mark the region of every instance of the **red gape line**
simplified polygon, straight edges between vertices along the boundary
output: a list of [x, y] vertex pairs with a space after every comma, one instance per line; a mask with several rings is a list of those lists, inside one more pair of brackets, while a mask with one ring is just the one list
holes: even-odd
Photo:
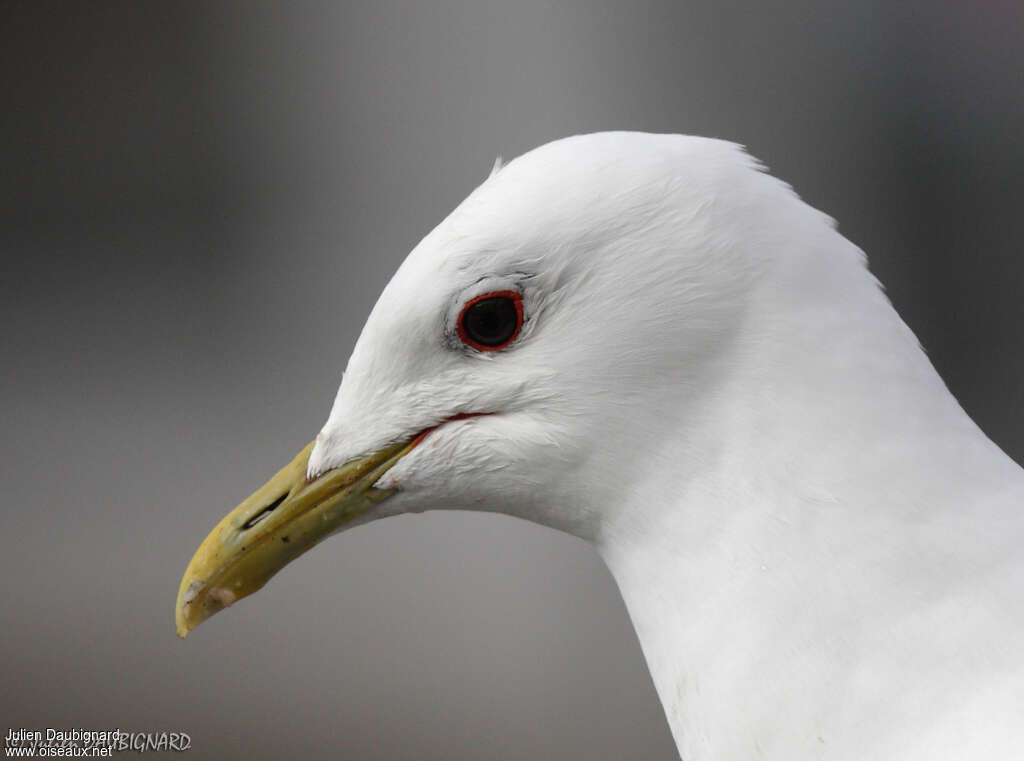
[[[517, 338], [523, 324], [523, 316], [522, 295], [516, 291], [497, 291], [483, 294], [473, 298], [465, 304], [459, 314], [456, 325], [456, 331], [459, 338], [462, 342], [479, 351], [497, 351], [506, 347]], [[488, 346], [478, 343], [470, 338], [465, 331], [462, 323], [466, 310], [482, 300], [501, 297], [512, 299], [514, 303], [517, 315], [517, 322], [515, 330], [508, 340], [496, 346]]]
[[446, 423], [461, 420], [492, 414], [493, 413], [478, 412], [474, 413], [459, 413], [447, 419], [436, 425], [424, 430], [413, 440], [410, 446], [410, 450], [418, 445], [432, 432]]

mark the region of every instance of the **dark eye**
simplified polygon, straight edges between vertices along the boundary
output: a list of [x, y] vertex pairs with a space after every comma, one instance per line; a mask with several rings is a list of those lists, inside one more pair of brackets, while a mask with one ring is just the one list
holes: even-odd
[[459, 337], [465, 344], [482, 351], [494, 351], [505, 347], [515, 339], [522, 327], [523, 317], [521, 295], [513, 290], [484, 294], [469, 301], [463, 308], [458, 318], [457, 329]]

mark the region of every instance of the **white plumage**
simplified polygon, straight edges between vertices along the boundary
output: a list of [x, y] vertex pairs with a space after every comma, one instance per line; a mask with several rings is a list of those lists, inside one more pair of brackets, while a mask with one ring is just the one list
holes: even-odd
[[[683, 136], [606, 133], [557, 140], [497, 170], [415, 248], [381, 295], [352, 354], [331, 414], [308, 461], [312, 476], [463, 413], [493, 413], [442, 425], [381, 479], [401, 492], [354, 522], [433, 508], [501, 511], [570, 532], [591, 541], [608, 564], [625, 598], [682, 757], [687, 761], [806, 761], [1024, 759], [1024, 473], [964, 414], [865, 266], [864, 256], [833, 225], [731, 143]], [[468, 298], [506, 288], [521, 291], [526, 324], [511, 347], [491, 354], [467, 350], [454, 337], [453, 321]]]

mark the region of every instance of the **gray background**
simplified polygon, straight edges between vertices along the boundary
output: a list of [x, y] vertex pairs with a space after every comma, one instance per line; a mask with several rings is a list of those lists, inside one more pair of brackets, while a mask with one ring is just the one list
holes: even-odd
[[335, 539], [284, 571], [263, 591], [179, 642], [171, 615], [180, 573], [210, 526], [312, 437], [326, 417], [346, 357], [377, 294], [410, 248], [486, 175], [496, 153], [510, 157], [559, 135], [614, 128], [707, 134], [742, 141], [859, 245], [958, 398], [988, 433], [1019, 461], [1024, 459], [1024, 299], [1024, 11], [1017, 2], [623, 2], [455, 1], [402, 3], [3, 3], [0, 7], [0, 250], [2, 254], [2, 507], [0, 705], [4, 726], [189, 731], [196, 758], [490, 759], [673, 759], [674, 749], [630, 623], [608, 572], [583, 542], [506, 518], [441, 513], [382, 522]]

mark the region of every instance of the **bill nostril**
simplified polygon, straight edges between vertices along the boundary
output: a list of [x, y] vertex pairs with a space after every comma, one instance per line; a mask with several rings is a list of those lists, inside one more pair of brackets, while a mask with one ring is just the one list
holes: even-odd
[[244, 531], [252, 528], [263, 520], [281, 504], [282, 504], [289, 494], [285, 493], [280, 496], [258, 513], [245, 522], [242, 527]]

